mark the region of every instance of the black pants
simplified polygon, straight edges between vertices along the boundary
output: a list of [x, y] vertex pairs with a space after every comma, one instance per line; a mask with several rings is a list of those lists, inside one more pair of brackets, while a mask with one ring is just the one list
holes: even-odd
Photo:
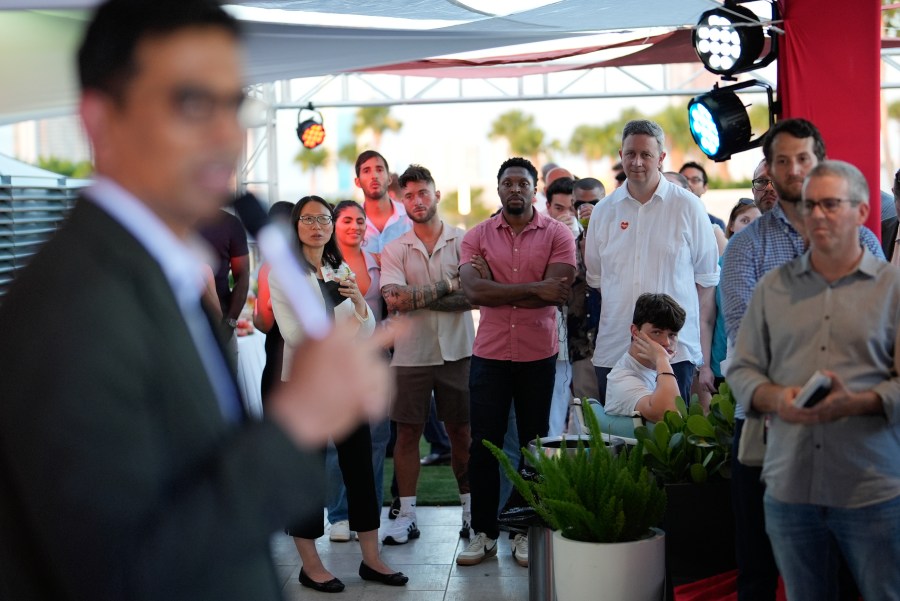
[[744, 419], [736, 419], [732, 453], [731, 476], [732, 501], [735, 523], [736, 558], [738, 567], [738, 601], [775, 601], [778, 573], [769, 539], [766, 533], [763, 500], [765, 485], [760, 479], [762, 468], [743, 465], [737, 459], [740, 438], [744, 423]]
[[502, 449], [507, 427], [511, 403], [515, 405], [516, 423], [520, 445], [524, 447], [534, 438], [546, 436], [555, 377], [556, 355], [544, 359], [530, 362], [516, 362], [485, 359], [475, 356], [471, 358], [469, 383], [470, 393], [470, 420], [472, 432], [472, 441], [470, 449], [469, 471], [472, 505], [472, 526], [476, 532], [483, 532], [495, 540], [500, 535], [497, 521], [500, 481], [498, 463], [482, 441], [487, 440]]
[[[377, 503], [372, 458], [372, 446], [370, 429], [368, 423], [364, 423], [353, 432], [344, 440], [336, 443], [339, 463], [347, 495], [350, 529], [359, 532], [364, 532], [378, 529], [380, 525], [380, 509]], [[286, 529], [287, 534], [298, 538], [315, 539], [324, 534], [324, 521], [322, 512], [316, 512], [309, 518]], [[316, 494], [320, 499], [319, 507], [325, 507], [325, 490], [311, 490], [309, 494]], [[325, 453], [323, 448], [322, 461], [324, 465]]]

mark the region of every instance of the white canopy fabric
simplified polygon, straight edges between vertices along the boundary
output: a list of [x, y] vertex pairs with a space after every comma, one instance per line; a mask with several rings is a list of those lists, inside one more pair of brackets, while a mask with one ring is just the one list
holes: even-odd
[[[639, 3], [617, 0], [561, 0], [509, 16], [487, 16], [483, 11], [469, 8], [462, 0], [248, 0], [234, 3], [262, 9], [277, 9], [272, 18], [286, 21], [283, 10], [295, 17], [290, 23], [247, 21], [247, 83], [258, 83], [294, 78], [338, 73], [413, 60], [591, 34], [655, 27], [673, 27], [694, 24], [703, 11], [719, 4], [711, 0], [645, 0]], [[77, 100], [77, 85], [74, 70], [74, 55], [91, 7], [99, 0], [0, 0], [0, 8], [17, 10], [0, 10], [0, 80], [4, 89], [0, 97], [0, 124], [71, 113]], [[409, 29], [391, 29], [293, 24], [305, 13], [408, 19]], [[452, 25], [438, 28], [415, 27], [419, 20], [448, 22]]]

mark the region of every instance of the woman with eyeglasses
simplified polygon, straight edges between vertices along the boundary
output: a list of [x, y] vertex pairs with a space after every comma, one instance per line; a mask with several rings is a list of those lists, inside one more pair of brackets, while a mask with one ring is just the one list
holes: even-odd
[[[296, 203], [292, 213], [292, 224], [297, 237], [301, 259], [307, 265], [309, 282], [320, 294], [334, 320], [358, 323], [360, 336], [368, 336], [374, 331], [375, 318], [357, 284], [356, 278], [343, 258], [335, 237], [334, 214], [331, 205], [318, 196], [306, 196]], [[380, 508], [377, 503], [371, 457], [372, 449], [370, 426], [365, 422], [345, 439], [336, 443], [339, 462], [348, 498], [350, 528], [357, 531], [362, 555], [359, 574], [362, 579], [395, 586], [405, 585], [409, 579], [400, 572], [395, 572], [382, 561], [378, 548], [378, 529], [380, 525]], [[343, 591], [346, 585], [325, 568], [317, 551], [315, 540], [324, 534], [322, 515], [316, 514], [299, 524], [292, 525], [287, 531], [293, 537], [302, 561], [299, 579], [301, 585], [321, 592], [334, 593]], [[303, 338], [302, 329], [278, 283], [273, 280], [270, 285], [274, 313], [285, 340], [283, 380], [288, 377], [287, 369], [294, 351]], [[340, 366], [335, 366], [335, 378], [340, 378]], [[323, 507], [325, 494], [321, 491]]]

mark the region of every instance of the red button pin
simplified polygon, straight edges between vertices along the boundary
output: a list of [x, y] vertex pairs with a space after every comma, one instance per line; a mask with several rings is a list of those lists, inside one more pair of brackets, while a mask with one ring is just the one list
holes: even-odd
[[620, 228], [623, 230], [625, 230], [628, 228], [629, 224], [630, 223], [626, 221], [622, 221], [620, 224]]

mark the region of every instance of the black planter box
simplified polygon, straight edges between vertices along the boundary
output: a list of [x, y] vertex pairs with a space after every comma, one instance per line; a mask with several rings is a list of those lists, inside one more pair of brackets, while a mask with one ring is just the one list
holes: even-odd
[[716, 479], [712, 483], [698, 484], [691, 483], [666, 485], [667, 505], [662, 528], [666, 534], [666, 551], [667, 583], [674, 586], [736, 569], [735, 550], [734, 516], [732, 508], [730, 480]]

